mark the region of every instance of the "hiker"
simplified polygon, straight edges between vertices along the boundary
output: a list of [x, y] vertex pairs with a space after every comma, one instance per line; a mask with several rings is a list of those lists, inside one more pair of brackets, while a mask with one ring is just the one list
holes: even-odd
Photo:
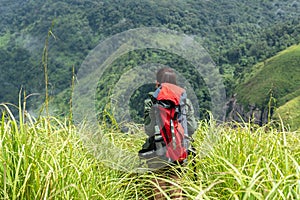
[[[181, 160], [180, 157], [187, 156], [189, 147], [185, 147], [186, 152], [178, 151], [183, 155], [176, 155], [176, 151], [167, 155], [173, 155], [169, 157], [158, 153], [159, 149], [157, 146], [157, 132], [160, 134], [162, 127], [158, 128], [159, 118], [157, 114], [157, 103], [155, 99], [164, 88], [170, 88], [185, 92], [183, 89], [177, 86], [176, 75], [174, 71], [170, 67], [166, 67], [159, 70], [156, 75], [156, 89], [154, 93], [150, 93], [150, 99], [145, 100], [144, 119], [144, 125], [145, 131], [148, 137], [145, 143], [139, 153], [141, 157], [148, 159], [148, 167], [154, 169], [156, 168], [155, 172], [157, 175], [168, 176], [165, 178], [171, 178], [174, 180], [178, 181], [179, 177], [173, 169], [174, 166], [182, 165], [185, 160]], [[186, 136], [183, 136], [186, 140], [192, 136], [197, 127], [196, 121], [194, 117], [194, 111], [190, 100], [186, 98], [185, 101], [185, 105], [180, 107], [185, 107], [185, 113], [180, 116], [185, 118], [186, 124], [183, 128]], [[180, 189], [170, 191], [170, 198], [181, 199], [182, 193]], [[153, 180], [162, 188], [167, 189], [167, 186], [172, 186], [167, 184], [167, 182], [160, 180]], [[155, 194], [154, 199], [163, 199], [163, 195], [158, 188], [155, 188], [154, 193]], [[165, 145], [166, 137], [160, 140], [162, 140]], [[168, 151], [168, 148], [165, 146], [163, 150]], [[168, 92], [164, 92], [164, 94], [168, 95]], [[176, 124], [176, 118], [174, 122]], [[170, 124], [170, 129], [172, 129]]]

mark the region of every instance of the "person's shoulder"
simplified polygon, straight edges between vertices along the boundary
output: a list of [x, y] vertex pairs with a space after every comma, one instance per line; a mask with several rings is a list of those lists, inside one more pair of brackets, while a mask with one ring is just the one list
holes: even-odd
[[148, 97], [152, 97], [154, 93], [153, 91], [149, 92], [148, 93]]

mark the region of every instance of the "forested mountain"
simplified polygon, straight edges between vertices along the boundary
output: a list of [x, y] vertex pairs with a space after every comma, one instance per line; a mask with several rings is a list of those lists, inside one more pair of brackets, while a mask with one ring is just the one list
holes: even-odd
[[[1, 20], [0, 25], [0, 80], [2, 84], [0, 91], [0, 102], [8, 102], [17, 103], [18, 95], [21, 88], [25, 89], [27, 94], [39, 93], [41, 98], [37, 96], [28, 98], [33, 102], [42, 101], [45, 86], [42, 59], [43, 50], [48, 32], [53, 23], [52, 32], [54, 36], [50, 37], [49, 43], [48, 60], [49, 87], [51, 96], [56, 96], [66, 89], [70, 88], [73, 66], [78, 70], [84, 59], [94, 47], [106, 38], [130, 29], [145, 27], [162, 27], [190, 35], [201, 36], [203, 45], [207, 50], [217, 65], [224, 78], [228, 97], [234, 93], [235, 86], [244, 81], [244, 75], [251, 71], [252, 67], [257, 63], [270, 57], [292, 45], [300, 43], [300, 2], [293, 0], [284, 1], [274, 0], [252, 0], [248, 1], [232, 0], [214, 0], [160, 1], [114, 0], [94, 1], [88, 0], [44, 1], [22, 0], [1, 0], [0, 16]], [[68, 95], [65, 95], [63, 103], [68, 103]], [[148, 55], [151, 59], [151, 51]], [[164, 55], [164, 51], [158, 54]]]

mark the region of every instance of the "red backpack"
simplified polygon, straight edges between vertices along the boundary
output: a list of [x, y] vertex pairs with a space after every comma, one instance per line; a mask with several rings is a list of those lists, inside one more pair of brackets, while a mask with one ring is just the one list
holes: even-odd
[[167, 83], [163, 83], [155, 92], [153, 95], [153, 105], [155, 110], [156, 124], [155, 138], [156, 150], [157, 155], [165, 158], [169, 161], [172, 162], [176, 161], [181, 162], [185, 161], [188, 155], [188, 142], [187, 121], [185, 108], [186, 100], [187, 95], [184, 89], [180, 87], [173, 84]]

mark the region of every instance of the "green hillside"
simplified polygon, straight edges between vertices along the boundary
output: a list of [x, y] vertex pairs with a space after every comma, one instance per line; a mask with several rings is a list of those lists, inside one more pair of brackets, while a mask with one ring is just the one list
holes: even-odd
[[300, 94], [299, 96], [289, 101], [283, 105], [279, 107], [276, 111], [274, 115], [274, 118], [278, 120], [282, 119], [286, 127], [288, 125], [291, 130], [299, 130], [300, 128]]
[[260, 108], [264, 108], [267, 104], [272, 96], [277, 103], [277, 106], [281, 106], [281, 105], [295, 97], [299, 89], [300, 77], [300, 45], [295, 45], [279, 53], [275, 56], [267, 60], [262, 63], [257, 64], [254, 68], [253, 72], [247, 77], [245, 82], [238, 86], [236, 90], [237, 94], [238, 101], [245, 105], [255, 105]]

